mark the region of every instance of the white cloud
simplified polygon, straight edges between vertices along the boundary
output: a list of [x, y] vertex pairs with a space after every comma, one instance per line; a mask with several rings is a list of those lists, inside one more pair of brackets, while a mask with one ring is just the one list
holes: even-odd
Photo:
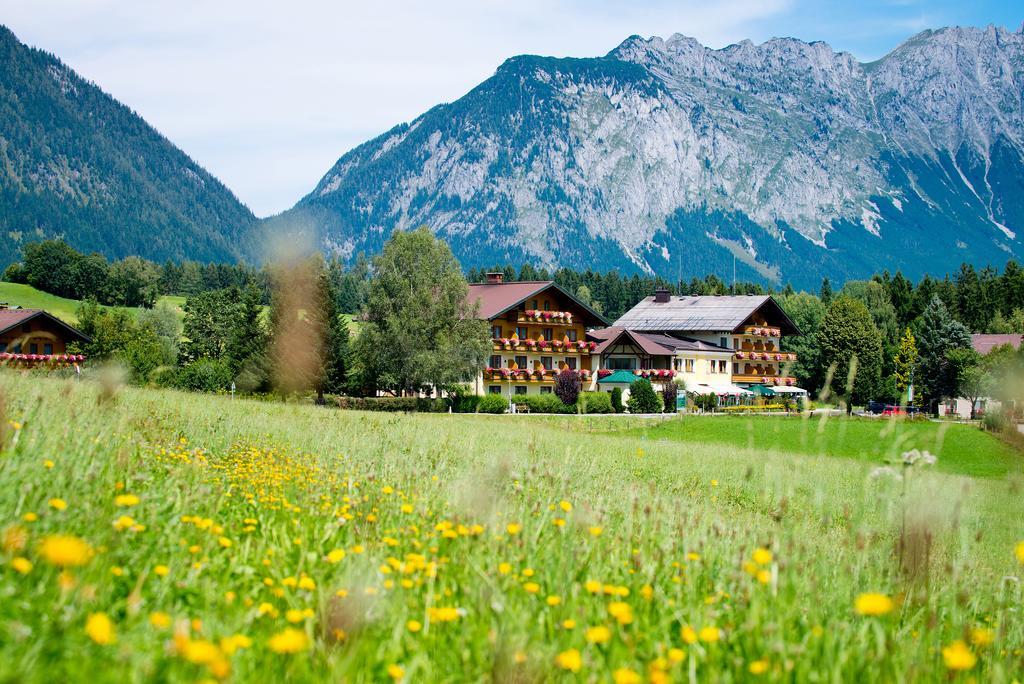
[[289, 3], [248, 0], [184, 0], [155, 3], [114, 0], [0, 0], [1, 19], [25, 42], [52, 52], [137, 112], [219, 178], [259, 215], [282, 211], [310, 190], [341, 153], [440, 102], [455, 100], [492, 73], [509, 56], [525, 53], [565, 56], [594, 56], [606, 53], [630, 34], [667, 36], [679, 31], [716, 47], [748, 37], [763, 39], [757, 23], [790, 10], [790, 0], [656, 1], [645, 4], [579, 0], [457, 1], [428, 3], [381, 0], [371, 3], [294, 1]]

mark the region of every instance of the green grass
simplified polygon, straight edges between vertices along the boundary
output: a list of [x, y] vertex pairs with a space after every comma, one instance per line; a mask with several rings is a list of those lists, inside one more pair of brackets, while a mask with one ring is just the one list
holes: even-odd
[[725, 449], [741, 448], [817, 456], [838, 456], [881, 464], [889, 460], [898, 459], [901, 453], [912, 449], [927, 450], [938, 457], [937, 469], [945, 472], [984, 477], [998, 477], [1020, 472], [1024, 466], [1024, 454], [975, 426], [898, 418], [890, 419], [782, 416], [690, 416], [632, 429], [635, 434], [647, 440], [664, 440], [681, 443], [715, 445]]
[[[373, 414], [5, 374], [1, 376], [0, 523], [0, 681], [190, 681], [229, 674], [233, 681], [387, 681], [390, 671], [408, 681], [602, 681], [663, 673], [674, 681], [751, 681], [750, 666], [764, 663], [764, 681], [1015, 681], [1024, 666], [1024, 592], [1014, 544], [1024, 539], [1022, 481], [1016, 473], [977, 478], [926, 468], [909, 472], [906, 481], [869, 477], [874, 464], [864, 459], [709, 442], [651, 438], [652, 431], [614, 431], [618, 418]], [[61, 577], [41, 543], [56, 533], [84, 539], [96, 554]], [[948, 671], [941, 651], [962, 638], [978, 660], [966, 675]], [[854, 603], [863, 592], [881, 592], [895, 601], [890, 613], [876, 617], [856, 614]], [[116, 643], [98, 644], [84, 630], [90, 614], [105, 614], [116, 630]], [[300, 654], [277, 654], [273, 637], [297, 628]], [[555, 658], [578, 650], [581, 669], [575, 676], [560, 669]], [[720, 639], [688, 644], [686, 626]], [[608, 642], [592, 643], [585, 635], [593, 627], [607, 627]], [[222, 639], [238, 634], [252, 641], [234, 652]], [[116, 495], [137, 495], [138, 505], [117, 507]], [[150, 624], [154, 612], [168, 615], [172, 625]], [[993, 644], [969, 643], [978, 628]], [[65, 511], [50, 506], [53, 497], [67, 501]]]
[[[81, 302], [77, 300], [65, 298], [43, 292], [28, 285], [4, 282], [0, 282], [0, 301], [5, 302], [12, 307], [19, 306], [23, 308], [42, 309], [68, 323], [72, 325], [77, 323], [77, 310]], [[166, 295], [158, 298], [158, 305], [167, 304], [173, 309], [181, 320], [184, 316], [182, 308], [186, 298], [182, 296]], [[128, 311], [134, 314], [142, 309], [135, 307], [127, 307]]]

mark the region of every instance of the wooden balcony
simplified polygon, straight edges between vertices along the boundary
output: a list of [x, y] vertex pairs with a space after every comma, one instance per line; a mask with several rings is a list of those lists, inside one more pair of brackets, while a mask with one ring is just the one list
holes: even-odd
[[521, 323], [545, 326], [570, 326], [579, 325], [574, 319], [573, 314], [569, 312], [555, 311], [528, 310], [517, 314], [516, 322]]
[[796, 384], [795, 378], [789, 376], [773, 375], [739, 374], [733, 374], [732, 379], [733, 383], [763, 384], [766, 385], [787, 385], [792, 386]]
[[771, 351], [743, 350], [736, 350], [733, 355], [735, 360], [742, 361], [766, 361], [776, 363], [796, 362], [797, 358], [797, 354], [791, 352]]
[[756, 337], [762, 337], [777, 338], [781, 336], [781, 331], [779, 328], [771, 326], [745, 326], [743, 334]]
[[[539, 369], [533, 370], [502, 368], [486, 368], [483, 373], [484, 380], [497, 381], [543, 383], [553, 383], [561, 371], [557, 369]], [[582, 380], [587, 383], [591, 378], [591, 370], [577, 370]]]
[[510, 351], [525, 352], [574, 354], [589, 355], [597, 346], [596, 342], [582, 340], [565, 342], [564, 340], [546, 340], [504, 338], [500, 339], [492, 339], [492, 346], [494, 351]]

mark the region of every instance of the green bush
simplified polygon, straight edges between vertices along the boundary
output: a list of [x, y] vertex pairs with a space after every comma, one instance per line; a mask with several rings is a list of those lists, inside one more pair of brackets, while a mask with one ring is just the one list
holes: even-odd
[[582, 412], [586, 414], [608, 414], [613, 412], [613, 408], [611, 395], [606, 392], [581, 392], [579, 402], [582, 407]]
[[477, 412], [491, 414], [503, 414], [507, 409], [508, 405], [508, 401], [505, 396], [498, 394], [487, 394], [479, 398], [477, 405]]
[[1012, 427], [1012, 422], [1007, 412], [1000, 409], [993, 409], [985, 412], [982, 418], [982, 426], [987, 431], [995, 433], [1003, 433], [1011, 431]]
[[627, 406], [630, 412], [634, 414], [643, 414], [658, 413], [661, 411], [662, 403], [661, 399], [655, 392], [649, 380], [641, 378], [632, 383], [630, 387], [630, 396], [627, 402]]
[[348, 397], [340, 396], [335, 399], [338, 408], [353, 410], [392, 412], [414, 412], [437, 413], [446, 412], [448, 408], [447, 400], [412, 397]]
[[458, 413], [475, 413], [481, 397], [473, 393], [467, 388], [463, 387], [459, 387], [449, 396], [448, 401], [452, 411]]
[[200, 359], [163, 374], [159, 378], [159, 383], [164, 386], [190, 391], [201, 392], [210, 392], [227, 391], [230, 387], [233, 377], [231, 370], [225, 362], [217, 360], [205, 359]]
[[529, 406], [531, 413], [568, 414], [575, 414], [577, 410], [576, 404], [567, 405], [558, 397], [553, 394], [532, 395], [513, 397], [513, 403], [521, 405], [524, 404]]
[[612, 408], [615, 413], [622, 413], [624, 410], [622, 399], [622, 390], [618, 387], [614, 387], [611, 392], [610, 399]]

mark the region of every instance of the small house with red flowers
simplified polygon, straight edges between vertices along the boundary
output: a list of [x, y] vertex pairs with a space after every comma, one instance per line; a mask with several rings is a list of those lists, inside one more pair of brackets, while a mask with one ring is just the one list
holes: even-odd
[[38, 309], [9, 308], [0, 303], [0, 365], [20, 367], [30, 367], [42, 365], [70, 365], [84, 360], [84, 355], [68, 353], [70, 343], [89, 343], [90, 337], [45, 311]]
[[492, 351], [487, 365], [476, 379], [473, 389], [479, 394], [487, 393], [516, 395], [552, 393], [558, 373], [572, 368], [581, 374], [585, 384], [589, 383], [594, 370], [593, 353], [597, 346], [596, 342], [587, 338], [587, 330], [608, 325], [605, 318], [552, 281], [532, 281], [504, 282], [502, 273], [487, 273], [487, 282], [469, 285], [469, 302], [479, 307], [477, 316], [488, 321], [491, 327]]

